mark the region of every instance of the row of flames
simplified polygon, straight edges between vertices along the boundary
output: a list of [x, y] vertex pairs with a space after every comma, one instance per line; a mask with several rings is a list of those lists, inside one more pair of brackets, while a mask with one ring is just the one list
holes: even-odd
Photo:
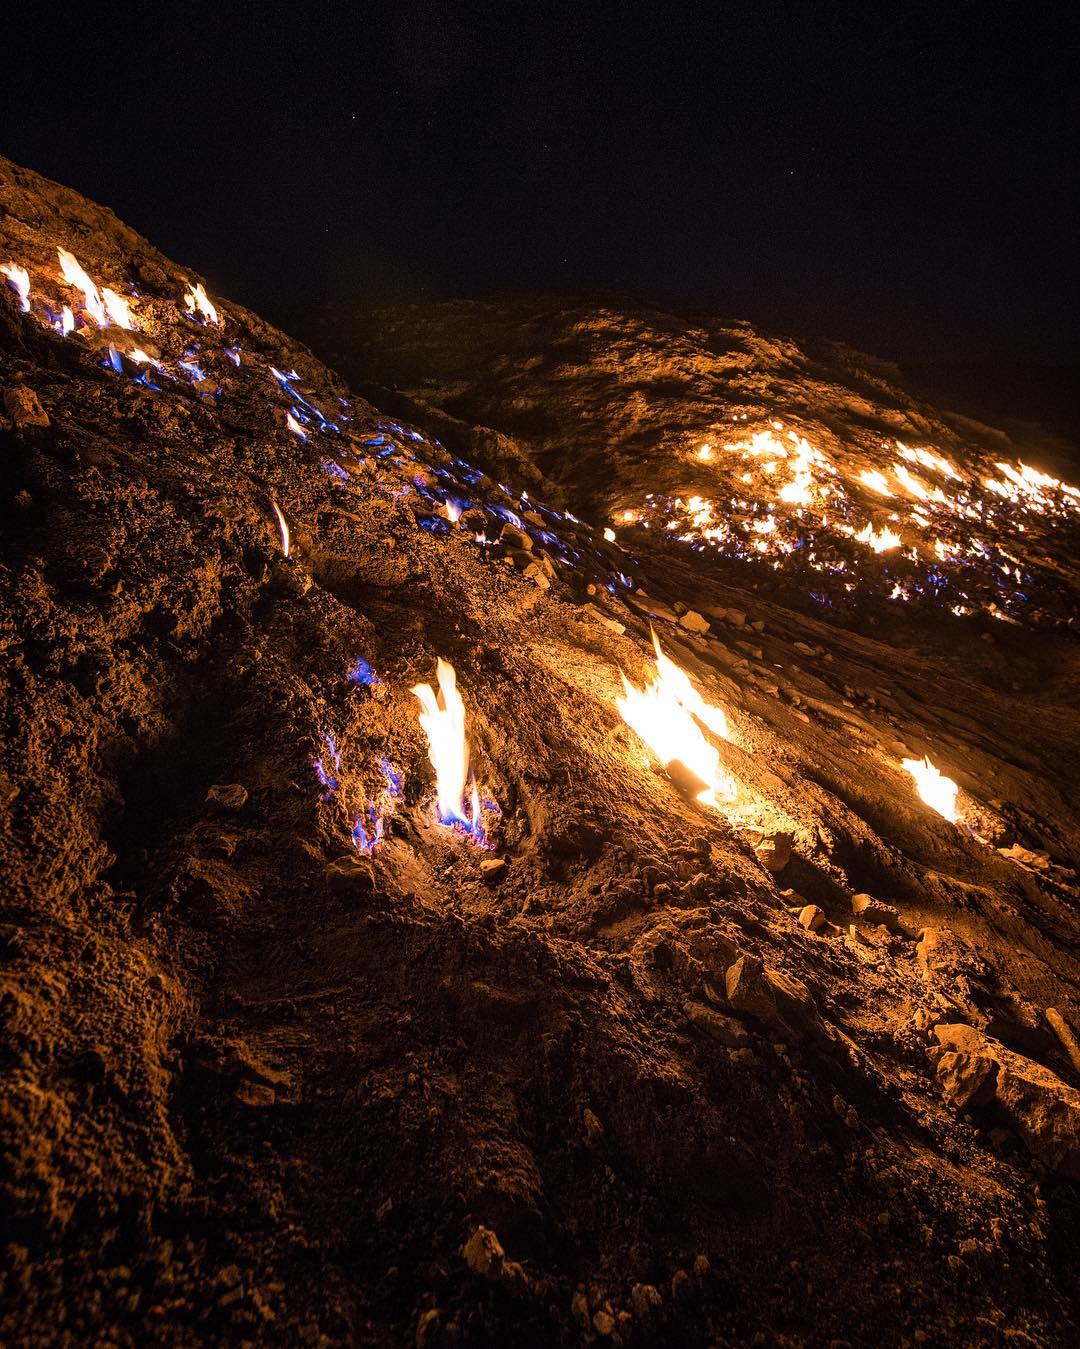
[[[623, 674], [624, 694], [615, 701], [621, 716], [662, 763], [679, 788], [707, 807], [720, 809], [737, 801], [739, 785], [723, 766], [716, 742], [731, 739], [724, 710], [707, 702], [686, 672], [666, 655], [652, 633], [657, 674], [640, 689]], [[438, 821], [486, 846], [479, 791], [470, 771], [465, 708], [451, 664], [437, 660], [436, 689], [421, 683], [410, 690], [420, 700], [419, 722], [426, 736], [435, 777]], [[759, 465], [762, 477], [770, 480], [784, 469], [775, 500], [797, 512], [841, 493], [839, 475], [827, 456], [790, 430], [784, 443], [774, 433], [784, 429], [775, 421], [769, 428], [723, 448]], [[72, 252], [58, 247], [58, 279], [79, 294], [57, 312], [44, 301], [45, 321], [63, 336], [89, 326], [139, 331], [131, 297], [95, 282]], [[1056, 514], [1065, 508], [1080, 509], [1080, 491], [1027, 466], [996, 465], [1002, 477], [984, 482], [987, 491], [1025, 510]], [[352, 824], [352, 838], [359, 852], [369, 856], [383, 836], [385, 820], [402, 797], [401, 776], [383, 759], [384, 787], [377, 801], [367, 802]], [[921, 503], [911, 517], [923, 528], [929, 523], [919, 512], [927, 503], [944, 507], [950, 503], [941, 486], [928, 487], [903, 464], [893, 462], [891, 479], [877, 469], [862, 472], [860, 484], [881, 497], [894, 497], [896, 486]], [[923, 801], [950, 822], [964, 824], [956, 805], [958, 787], [927, 759], [903, 761]], [[286, 428], [303, 441], [309, 439], [304, 424], [315, 417], [324, 431], [338, 428], [294, 388], [297, 375], [270, 371], [295, 404], [285, 417]], [[698, 496], [674, 503], [689, 520], [693, 536], [717, 543], [730, 533], [728, 523], [715, 521], [713, 504]], [[198, 324], [221, 326], [222, 318], [201, 283], [185, 283], [184, 312]], [[900, 547], [900, 536], [886, 524], [877, 529], [868, 521], [860, 531], [841, 523], [840, 530], [879, 553]], [[956, 469], [945, 459], [925, 449], [911, 449], [897, 442], [899, 457], [946, 480], [960, 480]], [[313, 762], [327, 799], [337, 794], [341, 756], [332, 737], [326, 736], [324, 753]], [[750, 523], [756, 552], [792, 551], [776, 539], [777, 521], [770, 506], [768, 514]], [[24, 313], [31, 313], [31, 279], [27, 269], [11, 261], [0, 266]], [[285, 556], [290, 554], [290, 528], [276, 500], [272, 502]], [[136, 347], [126, 353], [134, 365], [163, 370], [162, 363]], [[450, 498], [443, 503], [447, 522], [455, 524], [463, 508]], [[707, 443], [696, 452], [700, 462], [715, 461], [715, 450]], [[185, 359], [178, 363], [193, 377], [204, 378], [197, 364]], [[636, 512], [623, 513], [622, 523], [649, 523]], [[231, 346], [225, 353], [239, 366], [240, 350]], [[948, 555], [940, 540], [936, 542], [937, 557]], [[671, 520], [666, 530], [678, 532], [678, 521]], [[607, 528], [604, 538], [613, 543], [615, 534]], [[520, 526], [512, 511], [501, 513]], [[120, 360], [110, 348], [114, 369]]]
[[799, 434], [775, 420], [761, 430], [723, 444], [707, 442], [688, 452], [691, 459], [716, 471], [723, 496], [646, 494], [639, 509], [623, 509], [613, 524], [658, 530], [696, 549], [712, 548], [731, 558], [763, 561], [778, 569], [797, 566], [830, 578], [845, 593], [857, 590], [856, 557], [843, 541], [861, 545], [884, 559], [885, 597], [894, 600], [931, 599], [963, 615], [980, 609], [998, 620], [1013, 620], [1032, 606], [1031, 584], [1035, 579], [1051, 590], [1059, 583], [1052, 569], [1031, 558], [1030, 529], [1037, 520], [1049, 527], [1080, 523], [1080, 489], [1024, 463], [988, 462], [973, 454], [974, 471], [965, 474], [936, 450], [896, 442], [882, 444], [883, 464], [845, 477], [830, 457]]

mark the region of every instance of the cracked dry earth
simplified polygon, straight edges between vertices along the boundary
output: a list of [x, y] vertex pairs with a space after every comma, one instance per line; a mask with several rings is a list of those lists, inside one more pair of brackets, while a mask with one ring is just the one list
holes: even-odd
[[[756, 564], [642, 527], [602, 534], [641, 485], [619, 457], [584, 452], [595, 422], [566, 386], [543, 445], [408, 392], [373, 407], [303, 348], [162, 256], [104, 209], [5, 160], [0, 167], [0, 383], [4, 396], [0, 608], [3, 672], [0, 1185], [3, 1341], [14, 1344], [1065, 1344], [1076, 1341], [1080, 1112], [1077, 972], [1076, 645], [1067, 623], [1077, 536], [1067, 493], [1038, 484], [1054, 509], [1031, 520], [1040, 564], [996, 601], [1015, 621], [987, 616], [982, 572], [964, 572], [973, 611], [961, 618], [926, 594], [889, 602], [877, 554], [847, 552], [855, 588], [808, 600], [797, 569]], [[716, 746], [737, 794], [715, 808], [694, 801], [618, 713], [623, 671], [640, 688], [654, 671], [649, 629], [730, 727]], [[452, 663], [464, 698], [485, 840], [440, 823], [415, 685], [433, 681], [438, 656]], [[846, 414], [807, 383], [797, 425], [844, 469]], [[960, 826], [925, 805], [900, 760], [927, 756], [959, 785]], [[333, 356], [354, 382], [392, 382], [359, 348]], [[965, 446], [928, 438], [945, 416], [922, 408], [923, 438], [961, 472]], [[971, 445], [1013, 462], [1032, 452], [983, 427]], [[638, 439], [634, 472], [669, 487], [670, 466]], [[57, 249], [70, 251], [99, 292], [62, 278]], [[849, 439], [865, 464], [866, 388]], [[866, 385], [848, 359], [827, 387]], [[761, 337], [759, 388], [779, 376]]]

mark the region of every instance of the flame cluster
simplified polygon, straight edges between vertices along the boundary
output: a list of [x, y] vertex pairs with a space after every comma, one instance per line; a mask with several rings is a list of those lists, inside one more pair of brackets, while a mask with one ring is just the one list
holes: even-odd
[[[620, 510], [617, 522], [659, 532], [696, 550], [713, 549], [726, 556], [813, 578], [812, 597], [832, 607], [853, 607], [866, 598], [931, 602], [959, 614], [981, 612], [1005, 621], [1067, 621], [1076, 604], [1078, 581], [1044, 558], [1035, 543], [1062, 529], [1080, 530], [1080, 489], [1028, 465], [992, 461], [974, 448], [965, 454], [965, 470], [934, 449], [891, 442], [881, 445], [879, 463], [848, 472], [802, 434], [776, 421], [721, 445], [716, 438], [690, 448], [684, 458], [694, 466], [696, 489], [680, 496], [647, 493], [640, 507]], [[866, 458], [862, 449], [852, 452], [852, 459]]]

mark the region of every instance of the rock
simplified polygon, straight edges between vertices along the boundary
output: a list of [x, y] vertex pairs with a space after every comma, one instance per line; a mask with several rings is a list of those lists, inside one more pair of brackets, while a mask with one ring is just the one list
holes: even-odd
[[647, 1322], [660, 1309], [662, 1302], [660, 1294], [655, 1286], [636, 1282], [631, 1288], [630, 1297], [631, 1308], [636, 1319], [641, 1322]]
[[688, 610], [679, 617], [678, 625], [689, 631], [703, 634], [710, 631], [710, 622], [695, 610]]
[[1070, 1026], [1062, 1014], [1058, 1009], [1051, 1007], [1046, 1009], [1046, 1019], [1065, 1050], [1076, 1071], [1080, 1073], [1080, 1045]]
[[794, 649], [803, 654], [809, 656], [813, 656], [815, 652], [813, 647], [801, 641], [794, 641]]
[[729, 609], [727, 612], [726, 621], [731, 625], [737, 628], [741, 628], [745, 626], [747, 619], [747, 615], [743, 612], [736, 609]]
[[852, 897], [852, 909], [854, 914], [864, 922], [885, 926], [893, 930], [899, 926], [899, 913], [894, 907], [865, 893], [859, 893]]
[[737, 1048], [747, 1044], [749, 1036], [739, 1022], [702, 1003], [687, 1000], [683, 1005], [683, 1012], [692, 1025], [708, 1037], [729, 1048]]
[[987, 1056], [959, 1051], [946, 1051], [939, 1054], [935, 1066], [939, 1085], [947, 1102], [959, 1110], [974, 1105], [984, 1104], [992, 1098], [998, 1069], [996, 1063]]
[[946, 1052], [938, 1057], [938, 1065], [946, 1063], [946, 1076], [959, 1072], [971, 1079], [970, 1065], [957, 1064], [958, 1057], [988, 1060], [996, 1070], [991, 1097], [1006, 1115], [1031, 1154], [1049, 1168], [1071, 1179], [1080, 1179], [1080, 1091], [1068, 1085], [1049, 1069], [991, 1039], [973, 1027], [960, 1023], [947, 1023], [935, 1027], [935, 1037]]
[[581, 1329], [587, 1332], [591, 1329], [591, 1320], [588, 1305], [588, 1301], [583, 1291], [579, 1290], [573, 1294], [571, 1301], [571, 1314]]
[[370, 893], [374, 888], [374, 871], [372, 863], [368, 860], [350, 853], [342, 855], [328, 863], [324, 869], [324, 874], [332, 889], [338, 894], [355, 896]]
[[615, 1334], [616, 1324], [613, 1316], [602, 1308], [596, 1312], [592, 1319], [593, 1326], [597, 1333], [605, 1338]]
[[764, 966], [760, 957], [752, 954], [745, 954], [729, 967], [725, 976], [725, 987], [728, 1001], [733, 1008], [763, 1021], [775, 1021], [778, 1015], [772, 987], [765, 975]]
[[770, 872], [777, 873], [783, 870], [790, 861], [793, 839], [789, 833], [780, 832], [766, 836], [754, 850], [758, 859]]
[[495, 1233], [480, 1224], [462, 1248], [461, 1252], [468, 1266], [473, 1273], [488, 1278], [496, 1266], [500, 1266], [505, 1258], [505, 1253]]
[[826, 916], [821, 908], [813, 904], [808, 904], [801, 909], [798, 915], [798, 922], [808, 931], [815, 932], [823, 927], [826, 921]]
[[506, 859], [502, 857], [485, 858], [480, 861], [480, 870], [482, 878], [486, 881], [495, 881], [502, 877], [507, 869]]
[[686, 1270], [678, 1268], [672, 1277], [671, 1286], [673, 1300], [677, 1302], [684, 1302], [689, 1299], [693, 1292], [693, 1285], [690, 1277]]
[[583, 1121], [587, 1135], [592, 1143], [597, 1141], [604, 1136], [604, 1126], [592, 1110], [587, 1107], [583, 1111]]
[[533, 547], [532, 537], [526, 532], [509, 523], [505, 523], [500, 533], [500, 542], [511, 548], [526, 551], [531, 551]]
[[206, 796], [206, 802], [222, 811], [234, 813], [242, 809], [248, 799], [248, 791], [240, 784], [236, 783], [211, 785]]
[[543, 590], [547, 590], [550, 585], [550, 580], [543, 567], [535, 561], [526, 567], [523, 574], [526, 579], [532, 580], [537, 587]]
[[461, 1253], [471, 1271], [477, 1276], [512, 1284], [523, 1284], [528, 1282], [521, 1265], [506, 1258], [504, 1250], [495, 1232], [479, 1224], [470, 1238], [461, 1249]]
[[756, 620], [750, 624], [752, 630], [759, 634], [764, 632], [766, 624], [764, 620]]
[[49, 428], [50, 421], [33, 389], [21, 384], [15, 384], [6, 389], [3, 396], [4, 408], [17, 431], [33, 431]]
[[582, 611], [595, 621], [599, 622], [617, 634], [625, 633], [625, 626], [620, 622], [606, 615], [594, 605], [590, 603], [582, 606]]
[[693, 1271], [696, 1278], [703, 1280], [707, 1278], [711, 1275], [712, 1271], [711, 1263], [708, 1258], [704, 1253], [699, 1253], [695, 1258], [693, 1264]]

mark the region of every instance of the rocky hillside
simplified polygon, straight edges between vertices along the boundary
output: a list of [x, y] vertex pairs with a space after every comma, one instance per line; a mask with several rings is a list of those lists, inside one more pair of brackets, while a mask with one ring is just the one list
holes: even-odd
[[[898, 400], [886, 374], [835, 350], [817, 364], [801, 349], [613, 313], [506, 318], [452, 362], [434, 337], [408, 380], [390, 371], [419, 328], [332, 351], [349, 382], [78, 195], [0, 160], [1, 635], [4, 647], [0, 859], [0, 1202], [3, 1276], [0, 1339], [17, 1344], [413, 1344], [1068, 1343], [1076, 1338], [1080, 1085], [1076, 810], [1075, 491], [995, 434]], [[926, 585], [938, 541], [944, 586]], [[556, 356], [545, 336], [578, 330]]]

